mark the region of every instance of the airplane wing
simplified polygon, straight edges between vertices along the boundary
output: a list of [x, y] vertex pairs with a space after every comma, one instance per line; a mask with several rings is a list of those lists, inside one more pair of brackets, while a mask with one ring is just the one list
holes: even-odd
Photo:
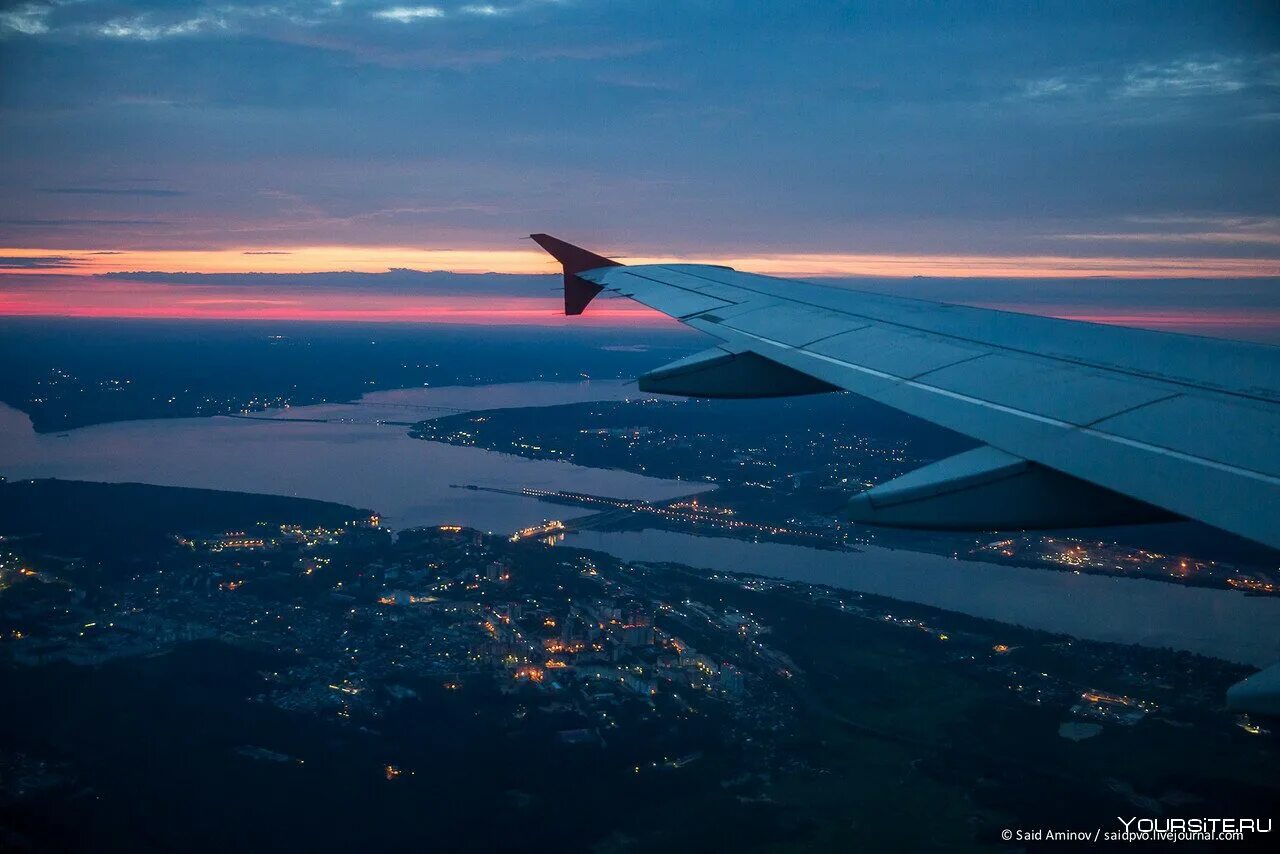
[[970, 529], [1065, 527], [1187, 517], [1280, 549], [1280, 348], [1040, 317], [882, 295], [745, 273], [725, 267], [693, 264], [623, 265], [542, 233], [531, 237], [564, 265], [566, 314], [579, 314], [601, 290], [627, 296], [720, 340], [719, 346], [653, 371], [639, 380], [646, 391], [704, 397], [765, 397], [847, 390], [971, 437], [982, 446], [909, 473], [855, 497], [847, 512], [855, 521], [908, 527]]

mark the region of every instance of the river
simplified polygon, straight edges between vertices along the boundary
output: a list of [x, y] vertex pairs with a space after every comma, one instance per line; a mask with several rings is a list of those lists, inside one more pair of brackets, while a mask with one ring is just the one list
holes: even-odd
[[874, 546], [860, 546], [858, 552], [837, 552], [776, 543], [757, 543], [655, 530], [618, 532], [586, 530], [570, 535], [565, 544], [604, 551], [628, 561], [675, 562], [722, 572], [744, 572], [874, 594], [1085, 639], [1179, 649], [1262, 667], [1280, 661], [1280, 597], [1248, 597], [1241, 592], [1172, 584], [1157, 581], [1008, 566]]
[[634, 384], [593, 381], [580, 383], [524, 383], [470, 387], [418, 388], [369, 393], [355, 403], [295, 407], [252, 418], [223, 417], [144, 420], [95, 425], [59, 434], [35, 434], [26, 414], [0, 403], [0, 473], [12, 479], [51, 477], [109, 482], [134, 482], [285, 495], [327, 500], [380, 511], [387, 525], [397, 528], [439, 524], [459, 524], [504, 534], [554, 517], [570, 518], [591, 513], [591, 509], [549, 505], [534, 498], [453, 488], [454, 483], [515, 490], [530, 487], [651, 500], [671, 498], [707, 487], [612, 470], [592, 469], [561, 462], [531, 459], [474, 448], [411, 439], [404, 424], [462, 410], [533, 406], [638, 397]]
[[[636, 397], [634, 384], [594, 381], [410, 389], [370, 393], [355, 403], [296, 407], [255, 418], [218, 417], [136, 421], [91, 426], [59, 434], [35, 434], [25, 413], [0, 404], [0, 473], [14, 479], [44, 477], [196, 487], [316, 498], [378, 510], [394, 528], [450, 523], [503, 534], [553, 517], [572, 518], [591, 510], [548, 504], [524, 496], [451, 488], [458, 483], [513, 490], [531, 487], [654, 501], [706, 489], [706, 484], [666, 480], [411, 439], [403, 424], [462, 410], [533, 406]], [[1084, 638], [1177, 648], [1261, 666], [1280, 660], [1280, 599], [1150, 581], [1011, 567], [871, 546], [854, 553], [654, 531], [636, 533], [588, 531], [573, 535], [566, 543], [606, 551], [625, 560], [675, 561], [720, 571], [741, 571], [856, 590]]]

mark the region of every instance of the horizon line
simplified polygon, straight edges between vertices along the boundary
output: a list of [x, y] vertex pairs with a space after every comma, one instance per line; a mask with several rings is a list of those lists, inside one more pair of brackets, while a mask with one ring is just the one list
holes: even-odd
[[[392, 246], [306, 246], [240, 247], [209, 250], [160, 250], [66, 249], [35, 247], [0, 247], [0, 274], [86, 276], [106, 274], [290, 274], [385, 273], [398, 269], [459, 274], [532, 275], [560, 273], [559, 265], [539, 250], [422, 249]], [[1173, 256], [1071, 256], [1034, 254], [1012, 255], [940, 253], [732, 253], [720, 255], [642, 256], [600, 252], [628, 264], [718, 264], [765, 275], [805, 277], [962, 278], [1119, 278], [1123, 279], [1280, 278], [1280, 258]]]

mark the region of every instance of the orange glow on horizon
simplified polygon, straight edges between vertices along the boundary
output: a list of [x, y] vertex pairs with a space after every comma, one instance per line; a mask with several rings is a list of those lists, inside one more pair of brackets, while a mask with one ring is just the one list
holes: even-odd
[[[517, 325], [677, 326], [677, 321], [629, 300], [598, 300], [580, 317], [564, 317], [559, 296], [484, 296], [381, 293], [317, 288], [254, 288], [131, 282], [70, 276], [59, 279], [47, 277], [0, 289], [0, 316], [132, 319], [437, 323], [454, 324]], [[982, 307], [1112, 325], [1207, 332], [1212, 329], [1280, 330], [1280, 316], [1271, 311], [1220, 310], [1204, 311], [1175, 308], [1098, 307], [992, 301], [965, 301]]]
[[662, 315], [642, 308], [637, 310], [592, 311], [588, 318], [567, 318], [560, 310], [549, 307], [535, 310], [471, 309], [439, 310], [427, 307], [396, 310], [310, 310], [187, 311], [169, 306], [130, 308], [77, 307], [47, 311], [10, 311], [0, 300], [0, 316], [31, 316], [114, 319], [233, 320], [264, 320], [322, 322], [421, 323], [445, 323], [471, 325], [555, 325], [566, 322], [606, 325], [636, 324], [661, 325], [674, 322]]
[[[88, 318], [222, 320], [252, 320], [552, 325], [583, 320], [564, 317], [562, 300], [554, 296], [487, 296], [371, 293], [349, 290], [254, 288], [251, 292], [238, 288], [157, 284], [85, 279], [84, 283], [62, 279], [45, 288], [37, 285], [0, 288], [0, 316], [31, 316]], [[623, 324], [675, 325], [672, 319], [629, 301], [609, 301], [593, 307], [584, 320], [597, 325]]]
[[540, 250], [437, 250], [372, 246], [285, 246], [281, 247], [249, 247], [208, 250], [77, 250], [31, 248], [0, 248], [0, 256], [27, 257], [55, 256], [69, 259], [70, 266], [32, 270], [17, 268], [7, 272], [68, 274], [73, 275], [131, 272], [204, 273], [294, 273], [361, 272], [380, 273], [395, 268], [464, 273], [542, 273], [554, 271], [554, 262]]
[[[0, 256], [27, 258], [54, 256], [67, 259], [67, 266], [36, 269], [0, 266], [0, 272], [75, 275], [145, 271], [176, 273], [277, 273], [384, 272], [392, 267], [465, 273], [504, 273], [533, 274], [557, 272], [557, 264], [540, 250], [427, 249], [369, 246], [288, 246], [195, 250], [72, 250], [23, 247], [0, 249]], [[782, 276], [830, 276], [1036, 278], [1109, 277], [1138, 278], [1223, 278], [1280, 276], [1280, 259], [1255, 258], [1018, 256], [862, 253], [760, 253], [723, 256], [643, 257], [615, 254], [624, 263], [713, 263], [764, 274]]]
[[[553, 325], [562, 324], [676, 326], [675, 321], [628, 300], [597, 300], [582, 318], [564, 318], [560, 296], [536, 287], [530, 295], [452, 294], [385, 291], [326, 285], [322, 278], [311, 284], [265, 282], [254, 286], [214, 284], [191, 278], [190, 283], [140, 282], [125, 277], [104, 279], [91, 274], [142, 268], [162, 272], [324, 272], [342, 270], [384, 271], [395, 265], [427, 270], [447, 266], [458, 272], [554, 273], [558, 265], [539, 250], [462, 253], [351, 247], [323, 248], [286, 255], [244, 255], [238, 251], [200, 252], [132, 252], [97, 256], [85, 250], [0, 249], [0, 256], [70, 258], [72, 266], [41, 269], [0, 268], [0, 316], [88, 318]], [[700, 259], [778, 275], [865, 274], [904, 277], [925, 270], [936, 276], [1042, 277], [1121, 276], [1132, 278], [1199, 276], [1222, 278], [1280, 274], [1273, 261], [1233, 259], [1070, 259], [1071, 267], [1029, 266], [1027, 259], [962, 257], [834, 256], [793, 255], [772, 258]], [[960, 301], [1012, 311], [1116, 325], [1199, 331], [1252, 329], [1269, 334], [1280, 327], [1275, 311], [1209, 310], [1032, 303], [1019, 304], [1015, 301]], [[662, 260], [629, 258], [631, 263]]]

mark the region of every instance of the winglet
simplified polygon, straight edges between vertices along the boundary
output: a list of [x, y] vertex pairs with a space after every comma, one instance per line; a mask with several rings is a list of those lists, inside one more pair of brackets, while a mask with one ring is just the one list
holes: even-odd
[[587, 305], [602, 290], [601, 286], [581, 278], [576, 274], [589, 270], [622, 265], [618, 262], [595, 254], [546, 234], [538, 233], [529, 236], [563, 265], [565, 315], [581, 315]]

